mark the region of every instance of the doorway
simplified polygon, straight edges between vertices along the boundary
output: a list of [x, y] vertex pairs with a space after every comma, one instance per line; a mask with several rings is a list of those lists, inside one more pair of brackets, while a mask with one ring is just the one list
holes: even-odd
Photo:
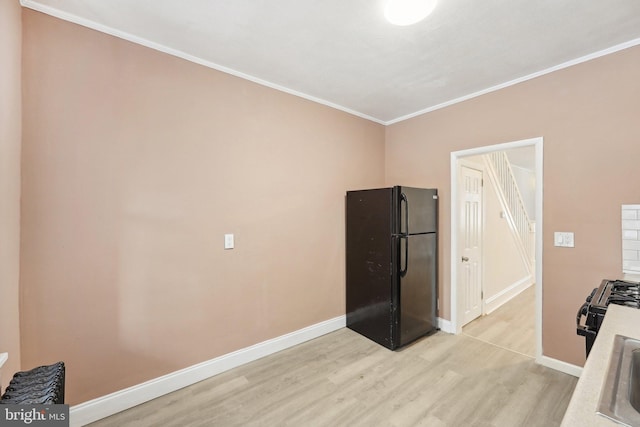
[[461, 333], [465, 318], [464, 296], [460, 287], [460, 245], [460, 222], [461, 218], [460, 195], [461, 189], [458, 180], [458, 172], [462, 163], [466, 157], [476, 156], [498, 151], [502, 151], [525, 147], [535, 147], [535, 214], [536, 222], [535, 245], [535, 285], [534, 289], [535, 297], [535, 353], [536, 361], [540, 363], [542, 358], [542, 238], [543, 232], [542, 203], [543, 167], [542, 163], [543, 155], [543, 141], [542, 137], [500, 144], [455, 152], [451, 152], [451, 253], [450, 257], [451, 263], [450, 269], [451, 273], [451, 328], [454, 333]]

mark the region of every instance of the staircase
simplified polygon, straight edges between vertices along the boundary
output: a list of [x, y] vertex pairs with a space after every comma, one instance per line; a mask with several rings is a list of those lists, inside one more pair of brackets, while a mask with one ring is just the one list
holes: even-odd
[[512, 232], [516, 238], [516, 241], [524, 261], [530, 273], [533, 273], [535, 262], [535, 225], [530, 219], [527, 213], [509, 161], [506, 153], [502, 151], [498, 151], [483, 156], [489, 174], [496, 187], [496, 191], [501, 204]]

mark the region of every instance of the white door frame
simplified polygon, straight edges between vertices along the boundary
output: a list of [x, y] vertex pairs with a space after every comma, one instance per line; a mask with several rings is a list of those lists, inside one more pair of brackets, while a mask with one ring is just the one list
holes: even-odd
[[451, 153], [451, 245], [450, 261], [451, 295], [451, 331], [457, 334], [462, 333], [462, 327], [459, 316], [457, 280], [458, 228], [458, 178], [458, 160], [465, 157], [485, 154], [496, 151], [501, 151], [530, 146], [535, 146], [535, 177], [536, 181], [535, 196], [536, 222], [535, 245], [535, 320], [536, 362], [542, 363], [542, 264], [543, 238], [543, 137], [538, 137], [529, 139], [458, 151]]

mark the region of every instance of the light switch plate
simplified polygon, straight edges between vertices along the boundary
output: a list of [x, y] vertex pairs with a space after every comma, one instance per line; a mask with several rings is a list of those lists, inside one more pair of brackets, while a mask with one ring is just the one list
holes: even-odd
[[554, 232], [554, 246], [559, 247], [571, 247], [571, 248], [575, 247], [574, 242], [574, 232]]
[[233, 249], [234, 247], [234, 235], [232, 234], [225, 234], [224, 237], [224, 248], [227, 249]]

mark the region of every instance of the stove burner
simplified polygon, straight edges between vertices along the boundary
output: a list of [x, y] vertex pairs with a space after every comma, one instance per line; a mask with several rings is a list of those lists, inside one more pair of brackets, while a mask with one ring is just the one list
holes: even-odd
[[610, 282], [612, 289], [616, 290], [624, 291], [626, 290], [638, 292], [640, 288], [640, 283], [633, 282], [617, 281], [613, 281], [615, 282]]
[[628, 289], [626, 290], [615, 290], [611, 292], [613, 293], [623, 295], [636, 296], [640, 295], [640, 291]]
[[638, 308], [640, 308], [640, 284], [632, 282], [614, 281], [609, 283], [610, 295], [608, 298], [608, 303], [610, 303]]

